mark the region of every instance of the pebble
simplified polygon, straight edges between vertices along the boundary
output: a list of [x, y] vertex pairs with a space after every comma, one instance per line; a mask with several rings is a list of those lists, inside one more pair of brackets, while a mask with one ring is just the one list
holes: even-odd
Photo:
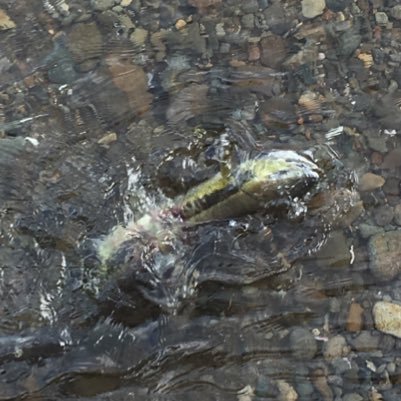
[[381, 168], [386, 169], [393, 169], [397, 168], [401, 166], [401, 148], [396, 148], [387, 153], [383, 160], [383, 163], [381, 164]]
[[291, 25], [291, 21], [287, 17], [285, 10], [281, 2], [275, 2], [266, 8], [263, 13], [265, 17], [267, 25], [268, 25], [272, 33], [276, 35], [283, 35], [290, 29]]
[[130, 35], [130, 39], [133, 43], [138, 45], [141, 46], [145, 45], [148, 35], [148, 31], [142, 28], [136, 28], [134, 32]]
[[97, 141], [98, 144], [106, 146], [109, 145], [117, 140], [117, 134], [114, 132], [109, 132]]
[[334, 397], [333, 392], [327, 382], [327, 378], [325, 372], [321, 369], [316, 369], [316, 370], [312, 372], [312, 376], [311, 379], [315, 387], [321, 395], [324, 401], [333, 401]]
[[372, 191], [379, 188], [383, 186], [385, 182], [385, 180], [382, 176], [372, 173], [368, 172], [363, 175], [360, 180], [359, 185], [359, 190], [365, 192]]
[[394, 222], [399, 226], [401, 226], [401, 204], [399, 204], [394, 207]]
[[343, 11], [346, 7], [350, 5], [352, 0], [326, 0], [326, 5], [328, 9], [334, 12], [338, 12]]
[[386, 13], [384, 12], [376, 12], [375, 15], [375, 20], [378, 25], [386, 25], [388, 22], [388, 17]]
[[206, 12], [208, 8], [214, 6], [218, 6], [221, 2], [222, 4], [222, 0], [188, 0], [188, 4], [193, 6], [197, 8], [200, 13], [202, 14], [206, 13]]
[[257, 12], [259, 8], [259, 5], [257, 0], [245, 0], [247, 1], [243, 1], [241, 7], [243, 12], [247, 14], [252, 14]]
[[95, 22], [91, 23], [79, 23], [74, 26], [68, 36], [68, 48], [75, 62], [80, 65], [80, 70], [86, 72], [93, 68], [96, 62], [93, 60], [102, 55], [103, 43], [102, 36]]
[[185, 20], [181, 19], [180, 19], [176, 21], [175, 26], [176, 29], [179, 30], [183, 29], [187, 24]]
[[379, 346], [379, 342], [380, 338], [379, 336], [375, 336], [369, 331], [362, 331], [357, 337], [352, 340], [352, 344], [356, 351], [361, 352], [373, 352], [377, 350]]
[[352, 303], [350, 306], [347, 319], [346, 325], [347, 331], [352, 332], [358, 332], [362, 329], [363, 321], [363, 316], [364, 310], [360, 304], [358, 303]]
[[311, 332], [307, 329], [300, 327], [296, 327], [291, 333], [289, 337], [290, 345], [292, 352], [294, 357], [301, 360], [308, 359], [312, 359], [315, 355], [317, 351], [317, 344], [315, 339]]
[[383, 161], [383, 157], [380, 152], [374, 151], [371, 155], [371, 163], [377, 166], [381, 165], [381, 164]]
[[15, 22], [8, 16], [4, 10], [0, 9], [0, 31], [11, 29], [15, 28], [16, 26]]
[[343, 396], [342, 401], [363, 401], [364, 399], [360, 394], [356, 393], [348, 393]]
[[373, 310], [373, 315], [375, 326], [379, 331], [392, 335], [396, 337], [401, 338], [401, 305], [395, 304], [390, 302], [380, 301], [374, 305]]
[[383, 228], [379, 227], [376, 225], [365, 223], [361, 223], [360, 225], [359, 223], [358, 229], [361, 236], [361, 237], [366, 239], [373, 236], [373, 235], [378, 234], [383, 232]]
[[345, 267], [349, 265], [350, 258], [349, 247], [346, 237], [342, 229], [331, 232], [326, 242], [319, 251], [315, 255], [316, 260], [319, 266], [323, 268], [332, 267]]
[[390, 205], [383, 205], [375, 209], [374, 214], [374, 219], [377, 225], [383, 227], [391, 223], [392, 220], [394, 216], [393, 206], [392, 208]]
[[401, 20], [401, 5], [397, 5], [393, 7], [392, 6], [390, 13], [393, 18], [399, 20]]
[[330, 338], [326, 343], [323, 350], [323, 354], [326, 360], [328, 360], [345, 357], [349, 354], [350, 348], [347, 344], [346, 338], [340, 335], [335, 336]]
[[400, 191], [400, 180], [396, 177], [389, 177], [386, 179], [386, 183], [382, 186], [384, 187], [382, 188], [386, 195], [393, 195], [398, 196]]
[[92, 2], [91, 2], [94, 9], [98, 11], [105, 11], [111, 8], [115, 5], [115, 1], [113, 0], [92, 0]]
[[301, 5], [302, 3], [302, 13], [305, 18], [313, 18], [317, 16], [322, 14], [325, 8], [326, 4], [325, 5], [325, 0], [302, 0]]
[[262, 65], [272, 68], [278, 68], [286, 58], [288, 53], [288, 49], [286, 40], [279, 36], [273, 35], [262, 39], [260, 43], [262, 51], [261, 60]]
[[290, 384], [283, 380], [278, 380], [277, 383], [277, 387], [279, 392], [278, 399], [280, 401], [295, 401], [298, 399], [298, 395], [295, 390]]
[[245, 14], [241, 19], [242, 27], [248, 29], [253, 29], [254, 27], [254, 15], [252, 14]]
[[148, 79], [146, 74], [142, 68], [128, 61], [122, 61], [116, 62], [115, 57], [111, 56], [107, 60], [108, 69], [112, 77], [112, 80], [115, 86], [126, 94], [129, 106], [134, 114], [141, 115], [149, 110], [152, 100], [152, 96], [148, 91]]
[[386, 280], [390, 280], [396, 277], [401, 271], [401, 249], [400, 245], [401, 241], [401, 230], [395, 230], [377, 234], [371, 237], [369, 241], [369, 254], [370, 268], [377, 278]]
[[251, 61], [255, 61], [259, 60], [261, 55], [259, 46], [258, 46], [254, 44], [250, 44], [248, 47], [248, 60]]
[[121, 0], [120, 6], [121, 5], [123, 7], [128, 7], [132, 2], [132, 0]]

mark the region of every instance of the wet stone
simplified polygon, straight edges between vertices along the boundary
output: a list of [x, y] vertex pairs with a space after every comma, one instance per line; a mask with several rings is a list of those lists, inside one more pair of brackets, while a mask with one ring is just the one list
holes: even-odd
[[401, 5], [397, 5], [393, 7], [392, 7], [390, 12], [392, 17], [396, 19], [397, 20], [401, 20]]
[[281, 4], [281, 2], [277, 2], [267, 7], [263, 12], [266, 20], [266, 22], [272, 32], [277, 35], [282, 35], [288, 31], [291, 27], [291, 23], [287, 17], [284, 9]]
[[136, 28], [134, 32], [130, 35], [130, 40], [135, 44], [142, 46], [145, 44], [148, 36], [148, 31], [142, 28]]
[[327, 377], [323, 369], [316, 369], [312, 374], [312, 381], [316, 389], [320, 394], [321, 395], [323, 400], [326, 401], [333, 401], [334, 397], [333, 392], [327, 381]]
[[299, 398], [295, 390], [290, 384], [283, 380], [278, 380], [277, 383], [277, 387], [279, 392], [278, 399], [280, 401], [295, 401]]
[[[102, 53], [102, 37], [95, 23], [81, 23], [75, 25], [68, 36], [68, 47], [75, 62], [79, 65], [79, 69], [84, 72], [88, 71], [93, 68], [96, 62], [96, 58], [100, 57]], [[92, 59], [92, 63], [88, 62]]]
[[401, 249], [400, 245], [401, 241], [401, 231], [395, 230], [374, 235], [369, 242], [369, 250], [370, 268], [378, 278], [385, 280], [390, 280], [397, 276], [401, 271]]
[[348, 331], [353, 332], [358, 332], [361, 330], [363, 323], [363, 316], [364, 310], [360, 304], [356, 303], [352, 303], [350, 306], [347, 319], [346, 327]]
[[274, 35], [261, 39], [261, 47], [262, 51], [261, 60], [262, 65], [272, 68], [279, 68], [286, 57], [288, 52], [287, 44], [286, 40], [279, 36]]
[[258, 1], [256, 0], [246, 0], [248, 1], [244, 1], [241, 7], [243, 12], [249, 14], [255, 13], [258, 11], [259, 7]]
[[376, 234], [382, 233], [383, 231], [384, 230], [380, 227], [379, 227], [376, 225], [365, 223], [361, 223], [358, 227], [359, 232], [362, 238], [368, 238]]
[[387, 153], [384, 158], [383, 162], [380, 166], [384, 169], [393, 169], [397, 168], [401, 166], [401, 148], [396, 148]]
[[245, 14], [241, 19], [242, 26], [247, 29], [253, 29], [254, 27], [254, 18], [253, 14]]
[[388, 195], [399, 195], [400, 187], [400, 180], [396, 177], [391, 177], [387, 178], [386, 182], [383, 186], [383, 191]]
[[347, 358], [343, 358], [339, 357], [340, 358], [336, 358], [331, 361], [331, 365], [332, 365], [337, 375], [341, 375], [341, 376], [350, 369], [350, 364]]
[[383, 205], [374, 210], [374, 219], [377, 225], [383, 227], [391, 223], [392, 220], [394, 216], [393, 206], [392, 208], [390, 205]]
[[358, 31], [354, 28], [346, 31], [340, 36], [339, 45], [337, 49], [338, 56], [347, 58], [353, 55], [355, 51], [360, 45], [362, 38]]
[[327, 241], [317, 253], [315, 256], [318, 262], [319, 266], [324, 267], [341, 267], [348, 266], [350, 260], [349, 247], [347, 243], [347, 240], [342, 230], [338, 231], [333, 231], [330, 235]]
[[377, 24], [382, 25], [386, 25], [388, 22], [388, 17], [386, 13], [382, 12], [376, 12], [375, 15], [375, 20]]
[[401, 226], [401, 204], [399, 204], [394, 207], [394, 222], [399, 226]]
[[373, 308], [373, 314], [375, 326], [378, 330], [396, 337], [401, 338], [401, 305], [396, 304], [389, 302], [380, 301], [375, 304]]
[[144, 71], [141, 67], [128, 62], [118, 60], [111, 56], [107, 61], [110, 74], [111, 74], [113, 83], [116, 87], [126, 95], [128, 102], [127, 107], [130, 107], [133, 114], [139, 115], [145, 113], [149, 109], [152, 98], [151, 94], [148, 91], [148, 79]]
[[8, 16], [4, 10], [0, 9], [0, 30], [6, 30], [11, 29], [16, 27], [16, 25], [12, 19]]
[[326, 0], [326, 5], [328, 9], [334, 12], [339, 12], [344, 10], [344, 9], [350, 5], [352, 0]]
[[115, 1], [113, 0], [92, 0], [91, 3], [94, 9], [98, 11], [104, 11], [111, 8], [115, 5]]
[[379, 188], [383, 186], [385, 182], [384, 178], [376, 174], [368, 172], [364, 174], [361, 178], [359, 183], [359, 187], [360, 191], [372, 191]]
[[344, 395], [342, 399], [342, 401], [363, 401], [364, 399], [360, 394], [356, 393], [349, 393], [345, 395]]
[[66, 84], [74, 82], [77, 79], [78, 75], [74, 67], [75, 65], [71, 54], [68, 50], [64, 45], [62, 37], [55, 40], [54, 49], [45, 60], [45, 64], [48, 66], [47, 75], [50, 82], [60, 84]]
[[307, 329], [298, 327], [291, 332], [289, 339], [290, 343], [290, 347], [292, 351], [293, 355], [296, 359], [312, 359], [315, 355], [317, 351], [317, 344], [315, 339], [311, 332]]
[[323, 350], [323, 354], [326, 360], [328, 360], [345, 357], [350, 351], [350, 349], [345, 338], [346, 337], [344, 337], [340, 335], [336, 335], [328, 340], [328, 341], [325, 345]]
[[378, 336], [373, 335], [370, 331], [362, 331], [358, 336], [351, 341], [354, 349], [359, 352], [372, 352], [378, 349], [380, 337]]
[[302, 3], [302, 13], [304, 17], [309, 18], [313, 18], [317, 16], [322, 14], [325, 8], [325, 0], [302, 0], [301, 5]]

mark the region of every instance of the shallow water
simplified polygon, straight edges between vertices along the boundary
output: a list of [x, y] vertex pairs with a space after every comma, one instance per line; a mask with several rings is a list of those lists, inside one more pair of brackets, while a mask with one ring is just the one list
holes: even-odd
[[[171, 0], [53, 0], [1, 1], [0, 13], [0, 400], [265, 400], [398, 400], [401, 392], [401, 343], [396, 333], [389, 334], [375, 324], [374, 305], [382, 299], [397, 306], [401, 301], [400, 286], [401, 180], [399, 62], [400, 14], [397, 1], [316, 1], [314, 10], [305, 9], [307, 1]], [[273, 149], [305, 151], [323, 164], [316, 198], [287, 199], [280, 207], [230, 219], [186, 226], [178, 217], [166, 223], [163, 242], [141, 231], [105, 264], [100, 260], [99, 245], [117, 227], [131, 227], [145, 215], [173, 210], [180, 196], [220, 171], [234, 171], [243, 161]], [[350, 191], [360, 207], [352, 218], [346, 217]], [[396, 311], [393, 324], [400, 319]]]

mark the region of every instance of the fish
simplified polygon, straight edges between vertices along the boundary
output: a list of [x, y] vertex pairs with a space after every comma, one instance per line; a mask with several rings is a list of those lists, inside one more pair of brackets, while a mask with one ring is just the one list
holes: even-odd
[[256, 157], [247, 159], [241, 163], [228, 174], [221, 172], [188, 191], [184, 196], [176, 201], [183, 220], [195, 223], [234, 218], [260, 211], [268, 210], [271, 206], [289, 198], [302, 197], [321, 177], [323, 173], [320, 167], [308, 157], [291, 150], [273, 150], [268, 152], [261, 152]]

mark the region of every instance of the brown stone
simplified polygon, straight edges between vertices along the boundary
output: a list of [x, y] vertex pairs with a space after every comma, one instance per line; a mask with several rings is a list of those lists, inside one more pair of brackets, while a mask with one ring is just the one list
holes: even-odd
[[172, 94], [170, 104], [166, 112], [166, 117], [171, 124], [180, 124], [192, 118], [200, 115], [206, 112], [209, 106], [207, 94], [208, 94], [209, 87], [204, 84], [196, 84], [194, 83], [180, 90], [179, 92]]
[[276, 35], [272, 35], [262, 39], [261, 44], [262, 51], [261, 60], [262, 65], [275, 69], [281, 66], [283, 62], [286, 58], [288, 53], [288, 48], [286, 39]]
[[380, 176], [370, 172], [368, 172], [363, 175], [360, 180], [359, 186], [359, 190], [362, 191], [372, 191], [379, 188], [383, 186], [385, 182], [384, 178]]
[[208, 8], [220, 5], [222, 2], [222, 0], [188, 0], [188, 4], [192, 6], [196, 7], [201, 14], [205, 13], [208, 9]]
[[111, 56], [107, 58], [108, 66], [114, 85], [119, 89], [126, 94], [129, 102], [129, 106], [133, 109], [134, 114], [140, 115], [149, 110], [152, 97], [150, 93], [148, 92], [147, 77], [143, 69], [127, 60], [120, 60], [116, 57]]
[[364, 310], [359, 303], [352, 303], [350, 306], [347, 319], [346, 325], [347, 331], [352, 332], [357, 332], [361, 331], [363, 323], [363, 314]]
[[383, 155], [382, 157], [381, 153], [374, 151], [371, 155], [371, 163], [377, 166], [381, 165], [383, 161]]
[[91, 23], [81, 23], [74, 25], [71, 31], [68, 35], [68, 47], [76, 63], [80, 64], [100, 57], [103, 52], [103, 43], [102, 36], [95, 22]]
[[392, 150], [388, 153], [386, 155], [381, 166], [382, 168], [387, 169], [393, 169], [397, 168], [401, 166], [401, 148], [397, 148]]
[[259, 46], [258, 46], [254, 44], [250, 44], [248, 48], [248, 60], [251, 61], [256, 61], [260, 59], [261, 54]]
[[312, 372], [311, 379], [314, 386], [320, 394], [325, 401], [332, 401], [334, 400], [334, 396], [332, 391], [327, 381], [327, 377], [326, 372], [323, 371], [323, 369], [317, 369]]

